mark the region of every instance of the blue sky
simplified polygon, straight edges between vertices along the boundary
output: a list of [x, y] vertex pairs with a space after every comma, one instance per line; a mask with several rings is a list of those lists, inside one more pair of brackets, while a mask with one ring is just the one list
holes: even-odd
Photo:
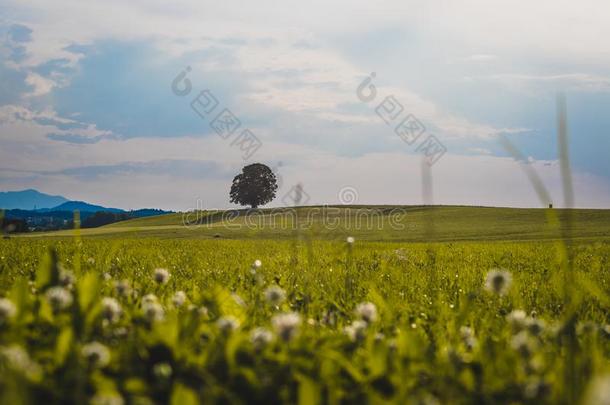
[[[536, 2], [465, 0], [458, 5], [447, 1], [365, 1], [251, 2], [156, 1], [0, 1], [0, 188], [4, 190], [34, 189], [75, 199], [124, 208], [153, 207], [183, 210], [198, 206], [227, 208], [230, 180], [245, 164], [260, 161], [275, 169], [283, 182], [275, 206], [294, 184], [302, 183], [312, 203], [339, 203], [342, 189], [356, 189], [358, 203], [421, 204], [421, 154], [398, 137], [375, 112], [376, 105], [390, 95], [446, 147], [447, 152], [433, 167], [434, 203], [519, 206], [541, 206], [520, 167], [497, 140], [504, 135], [518, 147], [541, 176], [557, 206], [562, 204], [556, 140], [556, 95], [562, 91], [567, 96], [571, 156], [578, 207], [610, 207], [610, 160], [605, 156], [610, 147], [610, 47], [605, 40], [610, 32], [605, 16], [610, 15], [610, 6], [601, 0]], [[226, 107], [242, 122], [238, 132], [224, 140], [209, 126], [214, 114]], [[190, 102], [205, 88], [219, 101], [213, 115], [202, 118], [191, 109]], [[247, 159], [233, 140], [247, 127], [263, 145]], [[373, 71], [377, 98], [368, 104], [357, 97], [356, 88]], [[183, 97], [173, 94], [171, 83], [188, 65], [192, 92]]]

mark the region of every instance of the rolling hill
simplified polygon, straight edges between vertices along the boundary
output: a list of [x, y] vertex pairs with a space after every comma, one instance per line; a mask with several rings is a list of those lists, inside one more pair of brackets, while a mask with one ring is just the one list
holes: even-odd
[[[610, 240], [610, 210], [579, 209], [571, 210], [556, 209], [552, 210], [453, 206], [336, 206], [332, 207], [300, 207], [296, 209], [260, 209], [251, 214], [247, 210], [207, 211], [170, 214], [124, 221], [93, 229], [79, 230], [81, 236], [112, 238], [119, 237], [146, 237], [191, 239], [212, 238], [243, 239], [288, 239], [296, 236], [315, 239], [343, 239], [350, 234], [360, 240], [383, 241], [438, 241], [485, 240], [489, 241], [548, 240], [559, 239], [568, 229], [568, 218], [572, 217], [572, 234], [575, 239]], [[74, 230], [26, 235], [32, 237], [70, 237], [76, 234]], [[560, 225], [553, 226], [548, 223], [556, 218]]]

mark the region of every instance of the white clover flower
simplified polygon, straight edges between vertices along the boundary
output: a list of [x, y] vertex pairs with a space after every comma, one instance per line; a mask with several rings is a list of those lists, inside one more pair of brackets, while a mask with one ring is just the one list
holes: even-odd
[[142, 308], [143, 312], [145, 316], [150, 322], [159, 321], [163, 320], [165, 316], [165, 311], [161, 304], [160, 305], [157, 301], [153, 302], [143, 303]]
[[216, 324], [220, 331], [225, 334], [228, 334], [235, 330], [239, 328], [239, 322], [236, 318], [229, 316], [225, 317], [222, 317], [217, 320]]
[[159, 284], [165, 284], [169, 281], [170, 275], [169, 271], [166, 269], [162, 268], [158, 268], [153, 270], [153, 277], [155, 281]]
[[366, 322], [371, 324], [377, 320], [377, 308], [373, 303], [369, 302], [365, 302], [358, 304], [355, 310], [356, 315]]
[[102, 316], [110, 322], [114, 322], [118, 321], [122, 313], [122, 309], [120, 304], [116, 299], [109, 297], [104, 297], [101, 304], [102, 306]]
[[181, 307], [186, 302], [187, 298], [186, 294], [182, 291], [177, 291], [174, 295], [172, 299], [172, 301], [175, 307]]
[[258, 259], [254, 261], [252, 265], [252, 268], [256, 270], [260, 268], [262, 265], [262, 264], [261, 260], [258, 260]]
[[0, 298], [0, 324], [4, 323], [7, 320], [14, 317], [15, 316], [17, 311], [15, 305], [8, 299], [4, 298]]
[[65, 309], [71, 305], [73, 301], [72, 294], [66, 288], [62, 287], [53, 287], [48, 289], [46, 293], [46, 297], [53, 309], [53, 310], [57, 311]]
[[346, 238], [346, 242], [351, 245], [352, 244], [355, 242], [355, 238], [351, 236], [349, 236]]
[[124, 401], [123, 397], [117, 393], [100, 393], [91, 398], [90, 403], [92, 405], [123, 405]]
[[496, 269], [489, 271], [486, 278], [485, 287], [487, 290], [498, 295], [504, 295], [507, 293], [512, 281], [512, 276], [510, 272], [503, 270]]
[[293, 313], [287, 313], [275, 315], [272, 319], [272, 324], [276, 332], [281, 339], [288, 341], [292, 339], [296, 334], [298, 330], [301, 320], [300, 316], [296, 313], [292, 312]]
[[517, 333], [524, 329], [525, 329], [527, 323], [528, 317], [524, 310], [512, 310], [506, 317], [506, 318], [514, 333]]
[[119, 296], [126, 297], [131, 293], [131, 289], [130, 284], [127, 280], [122, 280], [115, 282], [115, 289], [117, 293]]
[[110, 352], [108, 348], [104, 345], [98, 342], [93, 342], [86, 344], [82, 347], [81, 352], [83, 356], [91, 366], [103, 368], [110, 362]]
[[273, 339], [273, 334], [268, 330], [264, 328], [259, 327], [251, 331], [250, 336], [250, 341], [256, 350], [261, 350], [269, 344]]
[[281, 287], [274, 285], [269, 287], [264, 291], [264, 295], [266, 300], [269, 304], [277, 306], [284, 302], [286, 295], [285, 291]]
[[357, 342], [363, 340], [366, 336], [366, 330], [368, 326], [368, 323], [362, 320], [356, 320], [349, 325], [344, 328], [344, 331], [351, 341]]

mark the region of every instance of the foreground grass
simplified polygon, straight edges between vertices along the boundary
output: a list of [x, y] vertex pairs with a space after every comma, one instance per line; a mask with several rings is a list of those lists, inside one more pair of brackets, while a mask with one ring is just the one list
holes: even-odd
[[[0, 295], [8, 298], [17, 311], [5, 316], [0, 326], [0, 394], [2, 403], [41, 402], [83, 403], [107, 400], [131, 403], [364, 403], [593, 403], [597, 395], [607, 395], [610, 352], [609, 326], [610, 244], [603, 242], [576, 244], [569, 249], [574, 265], [568, 292], [554, 243], [489, 243], [475, 242], [424, 244], [328, 241], [194, 240], [116, 239], [95, 240], [17, 239], [0, 242]], [[493, 268], [505, 268], [513, 278], [504, 296], [484, 289], [486, 274]], [[57, 296], [58, 288], [74, 299], [63, 308]], [[364, 302], [373, 303], [377, 317], [366, 311], [354, 312]], [[165, 284], [162, 271], [155, 282], [155, 268], [166, 268], [170, 276]], [[57, 253], [57, 259], [44, 257], [51, 246]], [[104, 297], [114, 298], [122, 310], [118, 311]]]

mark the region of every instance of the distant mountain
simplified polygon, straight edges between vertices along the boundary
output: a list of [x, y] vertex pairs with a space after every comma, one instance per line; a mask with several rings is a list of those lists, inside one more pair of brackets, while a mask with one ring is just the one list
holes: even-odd
[[36, 210], [40, 212], [51, 211], [68, 211], [72, 212], [77, 210], [81, 212], [98, 212], [102, 211], [107, 212], [120, 213], [127, 212], [123, 210], [116, 208], [109, 208], [80, 201], [68, 201], [61, 204], [50, 209]]
[[0, 209], [18, 209], [29, 210], [50, 208], [55, 207], [68, 201], [69, 200], [61, 196], [55, 196], [42, 193], [32, 189], [18, 191], [0, 192]]

